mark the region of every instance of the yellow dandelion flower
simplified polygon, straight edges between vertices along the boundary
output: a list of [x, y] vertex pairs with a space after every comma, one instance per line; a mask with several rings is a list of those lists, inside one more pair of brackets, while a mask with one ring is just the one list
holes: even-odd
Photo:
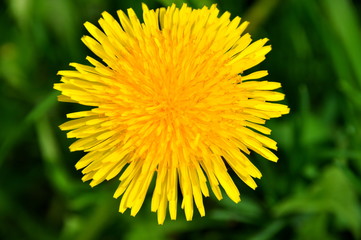
[[[250, 34], [242, 34], [248, 24], [237, 17], [230, 21], [230, 12], [220, 15], [216, 5], [194, 10], [185, 4], [179, 9], [175, 5], [150, 11], [143, 3], [143, 24], [131, 8], [126, 15], [123, 11], [117, 11], [120, 23], [105, 11], [99, 21], [102, 31], [87, 21], [84, 25], [92, 36], [85, 36], [81, 39], [87, 47], [102, 60], [86, 57], [91, 66], [74, 63], [69, 64], [76, 70], [59, 72], [62, 81], [53, 87], [60, 91], [59, 101], [76, 103], [92, 107], [89, 111], [69, 113], [67, 117], [73, 119], [59, 126], [63, 130], [69, 130], [67, 137], [78, 139], [70, 147], [70, 151], [83, 151], [87, 153], [75, 166], [84, 174], [83, 181], [92, 180], [89, 185], [93, 186], [120, 175], [120, 183], [114, 194], [115, 199], [121, 196], [119, 211], [123, 212], [129, 208], [132, 216], [136, 215], [143, 203], [153, 178], [155, 182], [150, 210], [157, 213], [159, 225], [164, 222], [168, 205], [171, 219], [176, 219], [178, 197], [187, 220], [192, 219], [195, 204], [201, 216], [205, 215], [203, 196], [208, 197], [210, 188], [218, 200], [222, 199], [221, 186], [233, 202], [240, 202], [240, 194], [228, 171], [232, 169], [249, 187], [256, 188], [255, 178], [261, 178], [260, 172], [246, 156], [253, 151], [272, 161], [277, 161], [277, 157], [269, 149], [276, 150], [276, 142], [264, 135], [270, 134], [271, 130], [263, 126], [266, 120], [278, 117], [289, 112], [288, 106], [271, 102], [283, 100], [284, 94], [272, 91], [281, 87], [279, 83], [255, 80], [267, 76], [267, 71], [257, 71], [244, 76], [244, 71], [262, 62], [271, 48], [265, 39], [252, 42]], [[177, 196], [179, 184], [181, 196]]]

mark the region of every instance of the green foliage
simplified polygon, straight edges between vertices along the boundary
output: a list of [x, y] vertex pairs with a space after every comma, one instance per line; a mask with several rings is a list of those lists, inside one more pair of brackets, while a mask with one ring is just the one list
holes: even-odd
[[[82, 239], [130, 239], [245, 239], [257, 240], [280, 239], [361, 239], [361, 178], [361, 50], [360, 2], [348, 0], [293, 0], [285, 1], [275, 0], [241, 1], [231, 0], [217, 1], [218, 7], [251, 22], [249, 29], [254, 39], [268, 36], [273, 49], [261, 67], [270, 71], [269, 80], [281, 82], [291, 110], [289, 115], [269, 122], [273, 137], [279, 144], [279, 161], [276, 165], [252, 154], [252, 159], [264, 175], [255, 191], [249, 189], [239, 180], [237, 184], [241, 190], [241, 203], [235, 204], [226, 198], [219, 202], [213, 196], [205, 200], [207, 214], [203, 219], [198, 216], [191, 222], [186, 222], [181, 210], [177, 221], [166, 221], [163, 227], [156, 224], [156, 214], [150, 212], [149, 202], [151, 194], [136, 218], [117, 212], [119, 200], [111, 198], [118, 182], [114, 180], [91, 189], [87, 184], [81, 182], [81, 175], [73, 166], [82, 154], [69, 152], [68, 147], [70, 142], [57, 126], [65, 121], [65, 114], [82, 108], [68, 104], [58, 104], [56, 100], [57, 93], [51, 86], [60, 79], [56, 74], [58, 70], [69, 69], [68, 62], [85, 62], [85, 56], [91, 54], [79, 39], [86, 33], [82, 25], [86, 20], [95, 23], [103, 10], [114, 14], [117, 9], [133, 8], [140, 14], [141, 1], [59, 0], [55, 1], [39, 0], [9, 0], [0, 2], [0, 108], [1, 112], [0, 125], [0, 239]], [[152, 8], [168, 5], [173, 2], [180, 6], [184, 1], [150, 0], [145, 2]], [[198, 8], [216, 2], [211, 0], [188, 0], [188, 5]]]

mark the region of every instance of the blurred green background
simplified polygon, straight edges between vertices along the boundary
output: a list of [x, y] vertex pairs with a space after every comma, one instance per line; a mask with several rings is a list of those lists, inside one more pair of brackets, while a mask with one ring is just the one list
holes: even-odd
[[[141, 1], [63, 0], [7, 0], [0, 2], [0, 225], [0, 239], [75, 239], [79, 240], [102, 239], [125, 239], [129, 240], [148, 239], [248, 239], [252, 240], [287, 239], [361, 239], [361, 109], [361, 2], [348, 0], [226, 0], [217, 2], [221, 11], [230, 11], [233, 17], [237, 15], [252, 23], [248, 29], [254, 39], [268, 37], [273, 48], [267, 59], [259, 68], [269, 70], [268, 80], [281, 82], [287, 97], [285, 101], [291, 108], [291, 114], [267, 123], [272, 130], [272, 137], [278, 141], [280, 160], [276, 165], [253, 154], [251, 159], [264, 175], [255, 191], [250, 189], [233, 175], [241, 191], [242, 202], [236, 205], [227, 198], [219, 202], [213, 196], [205, 199], [206, 217], [202, 218], [196, 212], [193, 222], [186, 222], [181, 210], [176, 221], [167, 220], [163, 226], [157, 225], [156, 214], [150, 212], [149, 196], [140, 212], [135, 218], [117, 212], [119, 201], [111, 197], [118, 183], [117, 179], [93, 188], [81, 181], [81, 173], [75, 170], [74, 165], [83, 153], [70, 153], [68, 147], [71, 142], [57, 127], [66, 120], [65, 114], [82, 108], [71, 104], [59, 104], [56, 100], [57, 93], [51, 86], [61, 78], [56, 75], [58, 70], [70, 69], [68, 62], [86, 63], [85, 57], [93, 54], [79, 41], [82, 35], [87, 34], [82, 24], [86, 21], [96, 23], [103, 10], [115, 15], [118, 9], [134, 8], [137, 13], [141, 13]], [[188, 0], [188, 4], [193, 7], [210, 6], [215, 0]], [[169, 5], [172, 1], [144, 1], [152, 8]], [[173, 1], [180, 6], [183, 1]]]

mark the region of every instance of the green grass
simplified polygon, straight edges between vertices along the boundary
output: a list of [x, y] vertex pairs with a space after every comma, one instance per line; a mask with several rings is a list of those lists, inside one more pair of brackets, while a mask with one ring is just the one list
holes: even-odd
[[[134, 218], [117, 212], [119, 200], [111, 198], [117, 184], [117, 179], [91, 189], [88, 183], [81, 183], [81, 174], [73, 167], [83, 153], [70, 153], [68, 147], [71, 142], [57, 127], [66, 120], [65, 113], [80, 109], [70, 104], [59, 104], [56, 100], [57, 93], [51, 86], [60, 80], [57, 71], [67, 69], [69, 62], [85, 63], [85, 57], [91, 54], [79, 40], [86, 32], [82, 25], [86, 20], [95, 23], [103, 10], [113, 14], [119, 9], [134, 8], [139, 15], [141, 8], [141, 1], [64, 0], [60, 1], [32, 0], [8, 0], [0, 3], [0, 132], [0, 239], [75, 239], [79, 240], [104, 239], [246, 239], [257, 240], [280, 239], [361, 239], [361, 148], [361, 5], [358, 1], [344, 0], [290, 0], [286, 1], [274, 0], [242, 1], [230, 0], [218, 1], [218, 7], [251, 22], [249, 29], [254, 39], [268, 37], [273, 49], [261, 67], [269, 71], [268, 80], [281, 82], [291, 114], [269, 122], [273, 138], [277, 140], [279, 161], [276, 165], [252, 154], [252, 160], [263, 174], [263, 178], [257, 181], [259, 187], [254, 191], [247, 188], [240, 180], [235, 181], [241, 192], [242, 202], [235, 204], [227, 199], [218, 202], [214, 196], [205, 200], [207, 214], [203, 219], [196, 215], [192, 222], [186, 222], [180, 210], [177, 221], [166, 220], [164, 226], [158, 226], [155, 214], [150, 212], [149, 196], [139, 214]], [[194, 7], [210, 6], [214, 1], [209, 0], [197, 1], [193, 0], [187, 3]], [[153, 9], [173, 2], [167, 0], [145, 1]], [[183, 1], [173, 1], [179, 6]]]

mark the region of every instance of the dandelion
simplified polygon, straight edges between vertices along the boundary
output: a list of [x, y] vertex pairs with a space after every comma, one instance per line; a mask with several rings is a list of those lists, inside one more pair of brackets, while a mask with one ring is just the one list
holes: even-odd
[[87, 47], [98, 56], [99, 60], [87, 56], [90, 66], [74, 63], [69, 64], [76, 70], [60, 71], [61, 83], [55, 84], [54, 88], [60, 91], [59, 101], [76, 103], [91, 107], [90, 110], [66, 114], [71, 120], [59, 126], [63, 130], [70, 130], [66, 137], [79, 139], [70, 146], [70, 151], [83, 151], [87, 154], [77, 162], [76, 169], [83, 169], [83, 181], [91, 180], [91, 187], [120, 175], [120, 183], [114, 194], [115, 199], [122, 196], [119, 209], [122, 213], [129, 208], [133, 217], [140, 210], [153, 179], [155, 178], [150, 210], [157, 213], [159, 225], [164, 222], [168, 207], [171, 220], [176, 218], [179, 198], [187, 220], [192, 220], [195, 205], [201, 216], [205, 215], [203, 196], [208, 197], [211, 189], [217, 199], [222, 199], [222, 189], [235, 202], [240, 202], [240, 194], [228, 171], [233, 170], [241, 180], [255, 190], [256, 184], [253, 178], [261, 178], [261, 173], [251, 162], [247, 156], [253, 151], [272, 161], [278, 159], [272, 151], [277, 149], [276, 142], [266, 136], [272, 131], [263, 125], [267, 119], [279, 117], [289, 112], [288, 106], [272, 102], [283, 100], [284, 94], [272, 91], [281, 87], [279, 83], [257, 80], [267, 75], [267, 71], [256, 71], [247, 75], [243, 72], [262, 62], [271, 48], [265, 38], [252, 43], [250, 34], [242, 34], [248, 24], [237, 17], [230, 21], [230, 12], [220, 15], [216, 5], [194, 10], [185, 4], [179, 9], [175, 5], [150, 11], [143, 3], [143, 24], [131, 8], [127, 14], [117, 11], [120, 23], [105, 11], [99, 21], [102, 31], [87, 21], [84, 25], [92, 36], [85, 36], [81, 39]]

